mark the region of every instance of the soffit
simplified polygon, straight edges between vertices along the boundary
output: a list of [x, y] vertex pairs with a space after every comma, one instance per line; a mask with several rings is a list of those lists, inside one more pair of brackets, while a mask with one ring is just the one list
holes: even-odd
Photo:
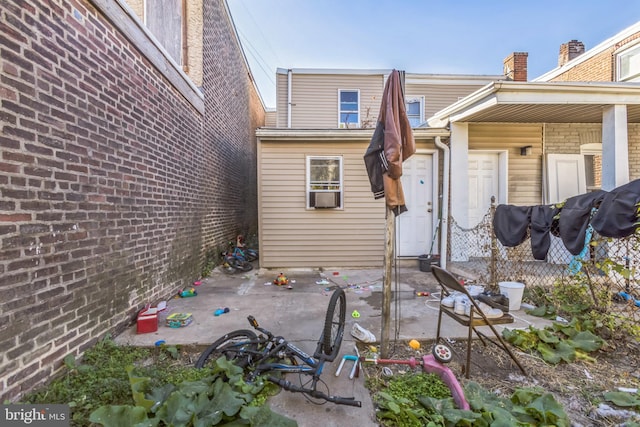
[[613, 105], [627, 105], [628, 123], [640, 123], [640, 84], [590, 83], [541, 83], [497, 82], [488, 85], [470, 95], [434, 114], [427, 122], [432, 126], [446, 126], [451, 122], [572, 123], [602, 123], [603, 110]]
[[[494, 105], [482, 110], [465, 115], [460, 121], [469, 122], [546, 123], [602, 123], [603, 111], [609, 104], [595, 104], [591, 105], [569, 104], [560, 105], [556, 104], [510, 104], [508, 105]], [[640, 105], [627, 105], [627, 123], [640, 123]], [[452, 119], [456, 116], [452, 115]]]

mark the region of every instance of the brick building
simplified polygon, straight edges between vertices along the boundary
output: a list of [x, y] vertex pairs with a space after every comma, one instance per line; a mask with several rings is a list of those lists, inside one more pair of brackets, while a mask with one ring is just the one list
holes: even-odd
[[203, 5], [202, 88], [195, 84], [157, 43], [132, 12], [118, 0], [7, 0], [0, 3], [0, 154], [0, 320], [0, 388], [3, 399], [14, 399], [55, 375], [67, 354], [78, 355], [108, 333], [116, 333], [128, 324], [142, 304], [166, 298], [199, 276], [206, 250], [222, 244], [239, 232], [254, 232], [257, 226], [255, 129], [264, 123], [264, 108], [253, 83], [224, 0], [205, 1]]

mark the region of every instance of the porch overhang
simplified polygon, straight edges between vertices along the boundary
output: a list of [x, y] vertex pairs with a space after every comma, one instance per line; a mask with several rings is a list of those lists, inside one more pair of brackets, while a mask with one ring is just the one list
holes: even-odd
[[604, 109], [614, 105], [627, 105], [627, 123], [640, 123], [640, 83], [610, 83], [606, 82], [586, 83], [576, 83], [518, 82], [504, 81], [491, 83], [459, 101], [436, 113], [426, 121], [430, 126], [436, 128], [448, 127], [452, 122], [536, 123], [602, 123]]

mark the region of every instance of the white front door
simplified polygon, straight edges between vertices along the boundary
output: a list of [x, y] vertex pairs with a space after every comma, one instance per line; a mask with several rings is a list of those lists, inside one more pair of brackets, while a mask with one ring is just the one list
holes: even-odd
[[[561, 202], [571, 197], [586, 193], [586, 180], [584, 156], [581, 154], [548, 154], [546, 158], [546, 180], [547, 186], [546, 199], [547, 203], [552, 204]], [[547, 262], [557, 264], [566, 264], [570, 263], [573, 257], [564, 245], [560, 237], [551, 235], [551, 245], [547, 255]]]
[[498, 153], [470, 153], [468, 157], [469, 172], [468, 173], [468, 192], [469, 198], [468, 227], [471, 228], [479, 224], [491, 206], [491, 198], [493, 195], [498, 203], [500, 194], [499, 170], [500, 158]]
[[586, 193], [586, 182], [585, 163], [583, 154], [548, 154], [546, 158], [547, 174], [547, 187], [546, 202], [550, 204], [561, 202], [571, 197]]
[[[434, 156], [430, 154], [414, 154], [403, 163], [403, 174], [401, 180], [405, 197], [405, 201], [408, 211], [398, 216], [396, 226], [397, 256], [411, 257], [428, 254], [431, 249], [431, 243], [433, 239], [433, 220], [437, 205], [434, 199], [434, 181], [433, 166]], [[433, 254], [438, 254], [438, 246], [436, 241], [433, 248]]]

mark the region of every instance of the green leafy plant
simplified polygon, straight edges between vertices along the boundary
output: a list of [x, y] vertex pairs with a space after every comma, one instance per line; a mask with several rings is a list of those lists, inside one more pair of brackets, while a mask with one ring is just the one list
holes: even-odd
[[640, 391], [633, 393], [618, 391], [616, 392], [608, 392], [604, 393], [604, 400], [612, 403], [619, 407], [628, 408], [638, 410], [640, 410]]
[[437, 375], [422, 372], [418, 373], [408, 372], [403, 374], [394, 376], [387, 381], [369, 382], [368, 386], [377, 387], [373, 397], [378, 409], [377, 418], [386, 426], [425, 426], [430, 419], [430, 411], [418, 402], [420, 397], [451, 398], [451, 393], [449, 389]]
[[563, 361], [570, 363], [578, 358], [583, 360], [594, 361], [588, 354], [601, 348], [606, 342], [589, 330], [589, 325], [574, 319], [569, 323], [553, 322], [551, 326], [541, 329], [531, 326], [527, 329], [519, 329], [515, 330], [505, 328], [502, 333], [505, 340], [524, 351], [532, 352], [537, 351], [547, 363], [556, 364]]
[[168, 425], [176, 427], [198, 427], [222, 425], [238, 420], [238, 425], [265, 426], [297, 426], [296, 422], [274, 412], [264, 405], [258, 407], [249, 405], [264, 388], [264, 382], [249, 385], [243, 381], [243, 370], [222, 357], [216, 361], [215, 366], [210, 372], [210, 376], [196, 381], [184, 382], [176, 386], [168, 384], [160, 388], [152, 388], [150, 378], [135, 376], [133, 367], [127, 367], [134, 405], [104, 405], [92, 412], [89, 421], [108, 427], [119, 427], [123, 425], [138, 426], [147, 426]]
[[205, 257], [201, 272], [202, 278], [209, 277], [211, 273], [216, 266], [220, 264], [222, 259], [220, 255], [221, 251], [219, 248], [208, 248], [205, 253]]
[[563, 408], [555, 399], [552, 394], [540, 390], [529, 388], [516, 389], [510, 399], [502, 398], [487, 391], [475, 382], [470, 382], [465, 387], [465, 395], [472, 410], [482, 417], [471, 425], [512, 426], [516, 425], [527, 426], [546, 426], [569, 427], [571, 423]]
[[[231, 418], [226, 414], [236, 408], [233, 419], [241, 420], [245, 425], [296, 425], [274, 413], [265, 405], [267, 399], [278, 387], [270, 383], [262, 383], [258, 386], [245, 384], [237, 374], [237, 368], [223, 366], [214, 371], [207, 369], [195, 369], [190, 358], [191, 349], [179, 346], [165, 346], [146, 348], [117, 345], [107, 337], [85, 352], [84, 357], [78, 361], [72, 354], [65, 358], [65, 373], [41, 389], [23, 397], [22, 403], [69, 404], [71, 411], [71, 426], [89, 426], [102, 420], [109, 425], [125, 426], [148, 425], [159, 425], [161, 419], [174, 425], [214, 425], [206, 423], [216, 418], [202, 409], [205, 405], [213, 411], [221, 409], [225, 419]], [[227, 386], [215, 383], [218, 378], [222, 380], [233, 379]], [[238, 399], [243, 401], [239, 410], [234, 404]], [[270, 420], [262, 424], [258, 419]]]

